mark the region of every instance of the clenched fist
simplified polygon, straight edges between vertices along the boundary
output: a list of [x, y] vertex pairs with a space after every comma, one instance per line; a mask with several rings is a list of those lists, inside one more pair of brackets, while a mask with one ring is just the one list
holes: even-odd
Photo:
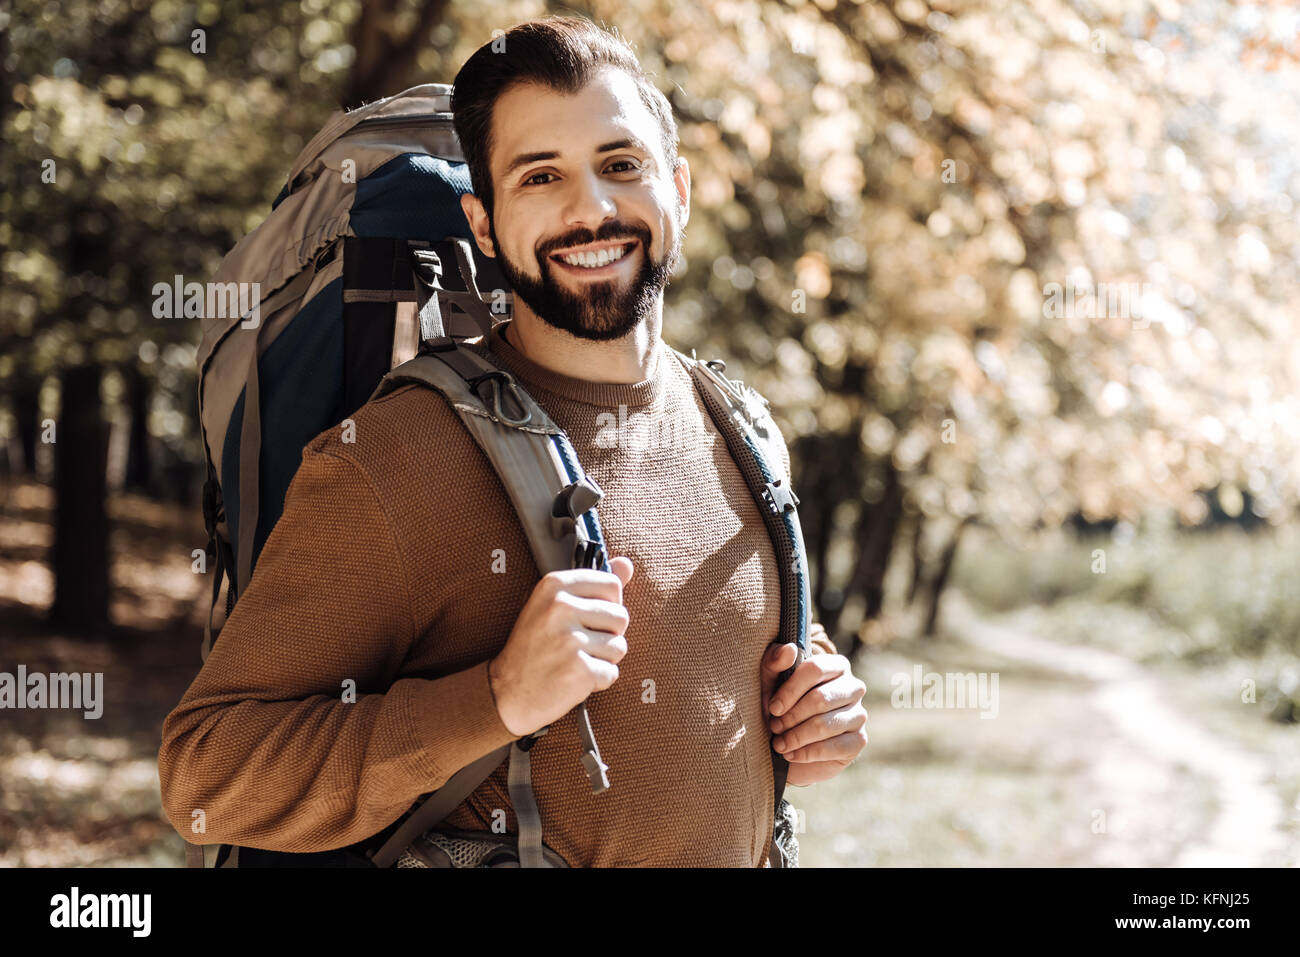
[[503, 650], [488, 664], [489, 680], [502, 722], [511, 733], [522, 738], [560, 718], [595, 691], [608, 689], [619, 676], [618, 663], [628, 651], [624, 634], [630, 618], [622, 602], [622, 590], [633, 574], [633, 562], [624, 556], [611, 559], [609, 573], [585, 568], [549, 572], [540, 579], [521, 611]]

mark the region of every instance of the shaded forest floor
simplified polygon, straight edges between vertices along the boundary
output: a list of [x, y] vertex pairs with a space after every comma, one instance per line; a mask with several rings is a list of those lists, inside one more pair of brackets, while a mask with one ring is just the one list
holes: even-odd
[[184, 842], [161, 815], [157, 763], [163, 718], [179, 700], [201, 665], [202, 611], [211, 577], [193, 573], [191, 550], [205, 545], [200, 512], [131, 495], [111, 497], [112, 616], [116, 626], [107, 634], [88, 638], [51, 633], [43, 618], [53, 596], [53, 581], [45, 563], [51, 540], [53, 495], [48, 488], [33, 484], [7, 485], [0, 527], [0, 670], [12, 673], [20, 663], [30, 672], [103, 672], [103, 714], [96, 720], [72, 710], [3, 710], [0, 719], [0, 866], [178, 866], [184, 863]]
[[[948, 592], [935, 640], [902, 640], [862, 653], [854, 670], [867, 684], [870, 742], [863, 758], [833, 781], [787, 792], [807, 823], [800, 837], [802, 866], [1064, 866], [1295, 865], [1300, 859], [1300, 726], [1276, 724], [1239, 699], [1240, 681], [1259, 669], [1249, 660], [1200, 666], [1142, 656], [1123, 637], [1128, 626], [1109, 608], [1103, 630], [1079, 627], [1088, 607], [1034, 606], [998, 616], [979, 612], [956, 591]], [[191, 551], [204, 545], [198, 512], [133, 496], [113, 497], [113, 632], [92, 640], [50, 633], [42, 618], [53, 592], [45, 561], [50, 542], [51, 493], [38, 485], [7, 487], [0, 523], [0, 670], [104, 672], [104, 716], [86, 721], [79, 712], [4, 710], [0, 720], [0, 866], [181, 866], [184, 843], [161, 815], [156, 762], [163, 720], [196, 673], [209, 577], [193, 573]], [[983, 719], [977, 710], [892, 708], [891, 681], [918, 664], [927, 672], [997, 673], [997, 718]]]

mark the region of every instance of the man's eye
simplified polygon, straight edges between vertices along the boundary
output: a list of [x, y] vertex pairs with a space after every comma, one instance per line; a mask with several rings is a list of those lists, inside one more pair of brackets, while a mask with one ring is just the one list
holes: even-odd
[[[633, 160], [622, 160], [611, 163], [606, 169], [609, 171], [619, 173], [640, 172], [643, 168], [640, 162]], [[553, 174], [546, 172], [539, 172], [528, 177], [524, 182], [524, 186], [535, 185], [547, 185], [547, 182], [533, 182], [540, 176], [553, 177]], [[615, 167], [627, 167], [624, 169], [615, 169]]]

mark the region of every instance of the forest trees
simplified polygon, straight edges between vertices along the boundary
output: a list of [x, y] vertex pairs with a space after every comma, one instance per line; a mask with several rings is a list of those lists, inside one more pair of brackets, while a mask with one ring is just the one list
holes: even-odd
[[[1134, 521], [1162, 506], [1187, 523], [1204, 517], [1202, 490], [1224, 485], [1247, 491], [1260, 516], [1276, 523], [1296, 508], [1300, 479], [1300, 349], [1287, 321], [1297, 301], [1296, 33], [1273, 7], [1252, 13], [1229, 3], [1195, 16], [1177, 2], [914, 0], [874, 3], [627, 0], [566, 7], [620, 28], [673, 102], [694, 186], [683, 268], [665, 295], [665, 335], [679, 348], [717, 355], [770, 399], [791, 448], [822, 620], [844, 650], [871, 636], [891, 566], [906, 573], [922, 624], [933, 620], [958, 535], [974, 521], [1012, 536], [1080, 516]], [[178, 460], [197, 466], [193, 360], [198, 323], [152, 318], [150, 288], [179, 274], [206, 280], [228, 248], [265, 216], [296, 153], [331, 113], [420, 82], [449, 82], [471, 51], [537, 10], [534, 4], [303, 0], [264, 10], [237, 3], [24, 3], [2, 31], [7, 81], [0, 114], [7, 149], [0, 230], [0, 383], [12, 445], [34, 444], [43, 385], [79, 367], [101, 368], [111, 416], [127, 407]]]

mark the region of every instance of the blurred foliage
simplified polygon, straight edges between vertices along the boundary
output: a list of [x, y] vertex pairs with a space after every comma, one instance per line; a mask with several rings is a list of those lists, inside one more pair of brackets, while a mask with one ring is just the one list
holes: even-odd
[[[1256, 508], [1278, 522], [1297, 504], [1298, 404], [1292, 388], [1300, 358], [1287, 318], [1297, 301], [1296, 132], [1298, 78], [1294, 14], [1222, 4], [1016, 3], [777, 5], [729, 4], [687, 14], [665, 47], [670, 77], [691, 92], [679, 98], [698, 207], [688, 251], [706, 260], [670, 307], [696, 336], [737, 354], [793, 424], [793, 433], [852, 435], [866, 460], [888, 458], [904, 475], [910, 496], [926, 515], [975, 515], [1007, 529], [1057, 524], [1073, 513], [1134, 519], [1150, 503], [1172, 503], [1193, 523], [1205, 514], [1195, 489], [1232, 481], [1257, 493]], [[1044, 317], [1044, 285], [1142, 282], [1144, 321]], [[1276, 32], [1288, 44], [1256, 66], [1243, 45]], [[808, 314], [791, 313], [792, 289], [808, 292]], [[859, 497], [873, 499], [869, 468]], [[827, 477], [849, 463], [822, 462]], [[642, 38], [662, 27], [648, 16]]]
[[[357, 5], [312, 0], [281, 6], [239, 3], [39, 3], [21, 0], [7, 17], [6, 92], [3, 117], [7, 162], [0, 165], [2, 188], [0, 320], [0, 384], [17, 375], [42, 377], [85, 360], [141, 368], [157, 385], [149, 422], [151, 431], [179, 448], [190, 462], [202, 461], [195, 433], [195, 350], [199, 332], [196, 320], [154, 318], [154, 283], [209, 278], [228, 249], [265, 216], [295, 154], [336, 107], [332, 94], [345, 80], [348, 57], [340, 48]], [[53, 183], [43, 175], [52, 161]]]
[[[822, 592], [869, 594], [884, 571], [857, 576], [854, 557], [869, 551], [876, 566], [891, 554], [898, 514], [949, 525], [974, 516], [1013, 539], [1076, 515], [1137, 520], [1152, 504], [1172, 505], [1186, 523], [1205, 518], [1204, 487], [1248, 489], [1253, 510], [1276, 525], [1300, 500], [1300, 340], [1291, 333], [1300, 258], [1296, 12], [1281, 4], [1162, 0], [894, 0], [888, 3], [624, 0], [558, 7], [535, 2], [449, 3], [444, 0], [58, 3], [20, 0], [4, 17], [3, 190], [0, 246], [0, 393], [18, 376], [45, 376], [84, 358], [142, 367], [156, 384], [150, 428], [198, 462], [193, 399], [197, 322], [151, 317], [153, 283], [211, 275], [225, 251], [265, 216], [296, 153], [337, 106], [366, 96], [368, 83], [450, 82], [460, 64], [496, 30], [546, 12], [579, 12], [619, 28], [674, 103], [694, 185], [685, 267], [666, 297], [666, 334], [679, 347], [719, 355], [771, 400], [794, 451], [807, 522]], [[1044, 302], [1048, 285], [1137, 284], [1139, 317], [1052, 316]], [[56, 181], [41, 181], [45, 161], [54, 161]]]
[[1178, 636], [1166, 651], [1193, 659], [1278, 652], [1300, 656], [1300, 585], [1294, 573], [1294, 557], [1300, 544], [1300, 532], [1294, 524], [1253, 534], [1229, 526], [1197, 535], [1171, 535], [1168, 530], [1139, 533], [1121, 527], [1114, 536], [1041, 533], [1032, 551], [989, 540], [960, 551], [954, 565], [955, 584], [987, 610], [1005, 612], [1033, 605], [1061, 603], [1077, 611], [1078, 628], [1091, 636], [1103, 629], [1092, 610], [1101, 605], [1127, 605], [1141, 610]]

